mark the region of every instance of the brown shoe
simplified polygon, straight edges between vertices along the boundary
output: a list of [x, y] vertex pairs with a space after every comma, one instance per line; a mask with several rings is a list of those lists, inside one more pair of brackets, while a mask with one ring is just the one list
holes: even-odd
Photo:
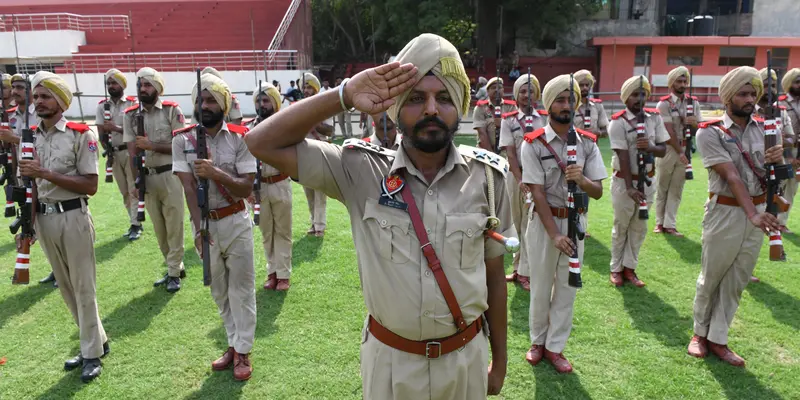
[[553, 365], [557, 372], [562, 373], [571, 373], [573, 369], [571, 365], [568, 360], [564, 357], [562, 353], [555, 353], [548, 351], [546, 348], [544, 351], [544, 357]]
[[517, 280], [520, 284], [523, 290], [530, 292], [530, 278], [525, 276], [519, 275], [517, 279]]
[[592, 235], [588, 232], [585, 232], [584, 237], [586, 238], [590, 238], [591, 236]]
[[276, 273], [272, 273], [268, 275], [267, 279], [262, 287], [266, 290], [275, 290], [275, 288], [277, 284], [277, 278]]
[[249, 358], [249, 354], [245, 354], [235, 353], [234, 362], [233, 375], [235, 380], [240, 381], [244, 381], [249, 379], [251, 375], [253, 369], [250, 362]]
[[321, 231], [316, 231], [314, 234], [314, 236], [319, 238], [324, 237], [325, 231], [326, 230], [319, 230]]
[[507, 283], [515, 282], [517, 279], [518, 275], [517, 270], [514, 270], [513, 273], [505, 276], [505, 279]]
[[540, 362], [543, 357], [544, 350], [544, 346], [540, 345], [533, 344], [527, 353], [525, 358], [528, 363], [535, 366]]
[[621, 287], [623, 285], [623, 281], [622, 274], [619, 272], [611, 272], [610, 277], [610, 283], [617, 287]]
[[277, 279], [277, 284], [275, 288], [276, 291], [285, 291], [289, 290], [290, 286], [289, 279]]
[[664, 228], [663, 231], [664, 233], [678, 237], [682, 237], [685, 236], [681, 233], [676, 230], [678, 229], [672, 228]]
[[315, 235], [316, 231], [313, 227], [313, 226], [307, 231], [307, 235]]
[[741, 367], [745, 367], [745, 360], [737, 354], [731, 350], [725, 345], [716, 344], [709, 341], [709, 350], [714, 354], [721, 360], [733, 366]]
[[760, 279], [754, 276], [751, 276], [750, 278], [750, 282], [753, 283], [760, 283]]
[[653, 233], [661, 233], [665, 230], [664, 229], [663, 225], [656, 225], [653, 231]]
[[221, 371], [229, 368], [232, 363], [233, 364], [235, 351], [234, 351], [233, 347], [229, 347], [222, 356], [216, 360], [212, 362], [212, 370], [217, 371]]
[[692, 338], [688, 347], [688, 354], [694, 357], [701, 358], [706, 358], [708, 351], [708, 343], [707, 339], [698, 335], [694, 335]]
[[641, 288], [645, 286], [645, 283], [638, 278], [634, 270], [629, 268], [624, 268], [623, 271], [622, 276], [623, 274], [623, 279], [629, 281], [634, 285], [637, 287]]

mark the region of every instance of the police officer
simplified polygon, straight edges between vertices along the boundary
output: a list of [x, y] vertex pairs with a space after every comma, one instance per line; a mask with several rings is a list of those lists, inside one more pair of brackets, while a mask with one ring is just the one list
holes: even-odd
[[9, 110], [9, 124], [14, 134], [15, 138], [0, 137], [4, 141], [8, 140], [10, 142], [18, 145], [22, 130], [25, 128], [26, 114], [25, 116], [26, 109], [28, 114], [29, 127], [34, 126], [38, 124], [38, 116], [36, 115], [35, 106], [29, 97], [27, 89], [27, 82], [26, 77], [20, 74], [16, 74], [11, 77], [11, 98], [16, 105]]
[[375, 127], [374, 133], [362, 140], [392, 150], [396, 150], [400, 147], [402, 140], [402, 135], [397, 132], [396, 124], [389, 118], [387, 113], [384, 112], [376, 115], [370, 115], [370, 119], [377, 122], [380, 125]]
[[[694, 131], [701, 118], [699, 117], [700, 105], [696, 97], [690, 97], [685, 93], [691, 78], [688, 68], [681, 66], [670, 71], [667, 76], [667, 84], [671, 93], [660, 98], [657, 107], [670, 138], [667, 143], [665, 156], [656, 159], [656, 226], [653, 233], [664, 233], [680, 237], [684, 236], [676, 228], [676, 216], [681, 201], [686, 175], [686, 166], [689, 161], [684, 152], [685, 140], [684, 130], [687, 126]], [[689, 116], [686, 109], [690, 103], [696, 115]]]
[[[529, 268], [534, 279], [531, 285], [529, 324], [532, 345], [526, 356], [526, 360], [533, 365], [538, 364], [544, 356], [560, 374], [572, 372], [572, 366], [562, 353], [572, 328], [573, 307], [577, 289], [568, 285], [570, 261], [573, 251], [577, 246], [579, 259], [582, 263], [584, 246], [583, 239], [574, 244], [566, 235], [568, 231], [568, 180], [574, 181], [582, 191], [595, 200], [602, 197], [603, 188], [601, 182], [607, 175], [600, 152], [596, 144], [597, 137], [590, 132], [577, 128], [576, 164], [567, 166], [567, 138], [570, 126], [571, 110], [576, 105], [570, 103], [570, 75], [560, 75], [546, 84], [543, 95], [544, 105], [549, 113], [549, 122], [547, 126], [525, 135], [521, 153], [523, 168], [522, 182], [530, 186], [535, 206], [526, 234], [527, 238]], [[573, 91], [576, 103], [580, 102], [580, 89], [577, 82], [573, 81]], [[585, 216], [581, 216], [580, 223], [585, 225]]]
[[35, 231], [45, 254], [54, 271], [63, 298], [79, 328], [80, 352], [76, 357], [65, 362], [65, 370], [82, 367], [81, 379], [86, 383], [99, 376], [102, 370], [100, 358], [109, 352], [108, 340], [99, 316], [96, 295], [96, 262], [94, 248], [95, 231], [88, 207], [88, 197], [96, 193], [98, 184], [97, 169], [98, 144], [96, 135], [86, 125], [68, 122], [62, 113], [71, 105], [72, 93], [66, 82], [60, 76], [42, 70], [34, 75], [32, 82], [34, 104], [41, 121], [35, 132], [35, 160], [19, 160], [20, 175], [35, 179], [38, 191], [37, 214], [35, 218]]
[[[180, 180], [172, 174], [172, 132], [184, 126], [185, 118], [177, 103], [159, 99], [164, 90], [164, 82], [160, 72], [146, 66], [137, 72], [139, 83], [138, 96], [141, 106], [132, 106], [124, 110], [123, 129], [123, 142], [127, 143], [134, 180], [138, 177], [139, 171], [134, 161], [136, 154], [140, 149], [145, 151], [146, 183], [145, 206], [149, 217], [152, 222], [159, 246], [169, 271], [160, 279], [155, 282], [155, 286], [165, 284], [168, 292], [172, 293], [180, 290], [180, 279], [185, 277], [183, 261], [184, 249], [184, 207]], [[138, 136], [135, 121], [137, 113], [143, 113], [145, 136]], [[133, 194], [138, 200], [138, 189]]]
[[575, 127], [588, 131], [600, 138], [608, 136], [607, 126], [610, 124], [601, 99], [588, 97], [596, 81], [591, 72], [585, 69], [582, 69], [574, 73], [574, 78], [578, 83], [580, 87], [581, 101], [575, 112], [575, 118], [574, 123]]
[[[496, 128], [501, 128], [496, 124], [501, 124], [502, 114], [513, 112], [516, 108], [516, 103], [511, 100], [503, 99], [504, 93], [503, 79], [499, 77], [493, 77], [488, 82], [486, 86], [488, 95], [487, 99], [478, 101], [473, 111], [473, 127], [477, 132], [477, 142], [479, 147], [490, 151], [495, 152], [498, 144], [496, 132]], [[500, 118], [495, 118], [495, 107], [500, 107]], [[506, 153], [501, 148], [499, 154], [505, 157]]]
[[694, 319], [694, 334], [688, 347], [688, 354], [697, 357], [705, 357], [709, 350], [723, 361], [735, 366], [744, 366], [745, 360], [727, 347], [728, 333], [742, 294], [754, 269], [764, 240], [764, 233], [779, 229], [779, 222], [775, 216], [765, 212], [765, 195], [759, 179], [766, 174], [765, 163], [783, 163], [781, 144], [765, 150], [763, 124], [752, 119], [756, 103], [763, 93], [763, 86], [758, 71], [751, 67], [743, 66], [730, 71], [722, 78], [719, 88], [719, 96], [726, 108], [723, 118], [702, 123], [697, 133], [697, 145], [708, 173], [709, 199], [706, 203], [703, 224], [702, 249], [702, 268], [697, 280], [693, 311]]
[[[127, 83], [126, 77], [118, 69], [110, 69], [105, 74], [105, 82], [109, 98], [100, 101], [96, 110], [96, 124], [98, 132], [101, 138], [106, 134], [110, 135], [111, 144], [110, 149], [106, 149], [113, 157], [112, 173], [122, 196], [124, 205], [130, 221], [131, 225], [128, 231], [124, 236], [132, 241], [140, 238], [142, 231], [141, 222], [137, 221], [138, 198], [132, 196], [135, 191], [135, 182], [130, 159], [127, 149], [127, 145], [123, 142], [123, 126], [124, 110], [136, 105], [136, 97], [130, 96], [123, 98]], [[110, 104], [110, 120], [106, 122], [104, 115], [106, 103]], [[101, 143], [104, 147], [106, 143]]]
[[[326, 216], [327, 198], [325, 192], [308, 187], [304, 187], [304, 192], [306, 196], [309, 212], [311, 226], [306, 234], [318, 237], [323, 237], [325, 232], [327, 215]], [[330, 142], [330, 138], [334, 136], [334, 123], [332, 118], [320, 123], [309, 131], [307, 138], [314, 140]], [[320, 84], [318, 78], [314, 75], [310, 73], [304, 73], [304, 85], [303, 89], [304, 99], [315, 95], [319, 92]], [[350, 115], [345, 112], [341, 115]]]
[[[469, 82], [456, 48], [440, 36], [424, 34], [412, 40], [397, 56], [398, 62], [363, 71], [344, 83], [344, 92], [330, 91], [295, 105], [262, 123], [244, 138], [256, 157], [272, 164], [305, 185], [317, 188], [345, 204], [350, 215], [365, 302], [368, 313], [362, 340], [361, 365], [364, 399], [483, 399], [500, 391], [506, 372], [506, 287], [503, 274], [504, 245], [483, 238], [488, 223], [503, 235], [516, 237], [502, 171], [506, 161], [489, 151], [463, 146], [458, 150], [452, 142], [460, 119], [469, 109]], [[389, 107], [388, 116], [397, 122], [404, 139], [396, 152], [355, 140], [347, 141], [343, 147], [302, 138], [318, 123], [345, 109], [357, 109], [374, 115]], [[488, 333], [486, 327], [491, 331], [492, 365], [488, 366]]]
[[200, 118], [208, 133], [207, 140], [209, 159], [197, 159], [197, 142], [196, 125], [177, 130], [172, 145], [173, 172], [179, 177], [184, 189], [193, 227], [196, 249], [202, 259], [201, 213], [197, 203], [197, 178], [208, 178], [209, 216], [209, 233], [213, 244], [210, 248], [211, 270], [211, 293], [219, 309], [228, 337], [228, 348], [221, 357], [212, 363], [212, 370], [219, 371], [233, 366], [234, 379], [240, 381], [249, 379], [253, 369], [249, 357], [253, 345], [256, 322], [255, 278], [253, 251], [253, 235], [249, 212], [243, 200], [251, 194], [256, 168], [255, 158], [248, 151], [243, 139], [246, 128], [224, 122], [224, 116], [230, 110], [232, 101], [230, 90], [223, 80], [211, 74], [201, 76], [201, 94], [193, 88], [192, 99], [195, 105], [199, 94], [202, 100], [200, 110], [195, 110], [195, 116], [201, 114]]
[[515, 227], [520, 237], [520, 249], [515, 255], [513, 261], [513, 273], [505, 277], [508, 282], [519, 282], [523, 290], [530, 291], [530, 274], [528, 270], [527, 247], [524, 238], [528, 223], [528, 215], [532, 200], [528, 186], [522, 183], [521, 149], [524, 135], [526, 134], [526, 118], [531, 117], [531, 129], [535, 130], [546, 126], [547, 111], [535, 109], [535, 104], [539, 99], [541, 90], [539, 80], [533, 75], [526, 74], [519, 77], [514, 83], [513, 92], [518, 109], [503, 115], [501, 126], [500, 145], [506, 152], [509, 163], [509, 173], [506, 182], [512, 209], [512, 216]]
[[[791, 162], [796, 172], [796, 180], [800, 178], [800, 157], [797, 157], [800, 150], [800, 138], [796, 137], [800, 134], [800, 68], [794, 68], [786, 72], [781, 82], [782, 89], [786, 94], [780, 96], [778, 104], [786, 110], [787, 118], [791, 121], [792, 131], [795, 133], [793, 149], [791, 149], [792, 156], [788, 157], [788, 151], [784, 153], [787, 162]], [[784, 225], [784, 232], [791, 233], [791, 231], [786, 225], [788, 221], [788, 213], [780, 216], [782, 225]], [[792, 196], [796, 195], [798, 184], [797, 182], [789, 182], [787, 191], [791, 193], [792, 185], [794, 194]]]
[[[282, 173], [274, 167], [260, 161], [255, 161], [261, 164], [261, 177], [259, 227], [262, 234], [262, 242], [267, 263], [267, 279], [263, 286], [265, 290], [272, 290], [285, 291], [289, 289], [292, 266], [292, 186], [288, 175]], [[247, 125], [250, 130], [281, 109], [280, 92], [272, 85], [268, 83], [263, 83], [254, 92], [253, 98], [258, 116]]]
[[[225, 117], [225, 122], [240, 125], [242, 124], [243, 116], [241, 110], [240, 103], [235, 94], [231, 94], [232, 100], [231, 109]], [[222, 74], [216, 69], [212, 67], [208, 66], [201, 71], [201, 75], [209, 73], [223, 80]]]
[[[622, 286], [626, 280], [638, 287], [646, 285], [638, 277], [635, 271], [639, 263], [638, 255], [647, 233], [647, 220], [640, 219], [638, 213], [642, 200], [646, 200], [649, 211], [656, 186], [645, 185], [645, 194], [637, 190], [638, 180], [652, 178], [654, 171], [652, 163], [647, 165], [647, 177], [638, 176], [637, 152], [641, 151], [650, 153], [656, 157], [663, 157], [666, 151], [665, 144], [670, 138], [657, 109], [641, 108], [651, 92], [651, 85], [645, 76], [634, 76], [625, 81], [621, 90], [621, 99], [627, 105], [625, 109], [613, 115], [609, 128], [610, 145], [614, 153], [612, 157], [612, 167], [615, 173], [611, 183], [611, 197], [614, 214], [610, 270], [610, 282], [616, 286]], [[637, 120], [639, 113], [644, 113], [645, 137], [637, 137]]]
[[6, 109], [10, 108], [15, 105], [12, 98], [11, 93], [11, 81], [12, 75], [5, 73], [0, 73], [0, 82], [3, 87], [3, 95], [2, 102], [2, 106]]

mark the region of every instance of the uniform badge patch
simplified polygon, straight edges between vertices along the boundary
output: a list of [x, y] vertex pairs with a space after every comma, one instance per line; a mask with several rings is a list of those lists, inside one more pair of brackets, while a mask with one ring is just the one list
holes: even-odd
[[87, 144], [88, 150], [93, 153], [97, 151], [98, 147], [98, 145], [97, 141], [93, 140], [89, 140]]
[[390, 175], [381, 180], [381, 190], [382, 192], [379, 201], [380, 205], [386, 206], [406, 211], [407, 209], [407, 204], [393, 199], [393, 196], [402, 190], [405, 184], [404, 179], [398, 175]]

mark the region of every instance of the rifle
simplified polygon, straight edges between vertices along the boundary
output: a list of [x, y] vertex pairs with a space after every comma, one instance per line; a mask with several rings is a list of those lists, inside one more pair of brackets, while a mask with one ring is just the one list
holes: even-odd
[[[254, 182], [253, 186], [254, 200], [254, 222], [257, 226], [260, 222], [260, 211], [261, 201], [260, 196], [262, 173], [262, 164], [260, 160], [257, 160], [257, 168]], [[262, 82], [263, 81], [259, 80], [258, 88], [259, 94], [262, 89]], [[255, 127], [260, 121], [260, 116], [257, 116], [255, 122]], [[256, 98], [258, 98], [258, 94], [257, 92]]]
[[[102, 156], [106, 158], [106, 171], [105, 182], [109, 183], [113, 182], [113, 168], [114, 150], [112, 146], [111, 134], [104, 129], [101, 138], [101, 142], [104, 144], [105, 150]], [[108, 99], [107, 83], [104, 79], [104, 95], [105, 101], [103, 105], [103, 118], [106, 122], [111, 120], [111, 105]]]
[[[5, 213], [5, 218], [16, 217], [16, 212], [12, 196], [14, 186], [16, 186], [15, 177], [15, 169], [13, 164], [9, 155], [14, 154], [12, 143], [1, 142], [0, 145], [0, 164], [3, 168], [3, 172], [0, 176], [0, 185], [5, 185], [6, 204]], [[8, 115], [6, 110], [7, 104], [3, 103], [0, 112], [0, 125], [6, 128], [10, 128]], [[4, 99], [4, 86], [0, 83], [0, 99]]]
[[[578, 252], [578, 241], [584, 239], [585, 233], [579, 219], [579, 209], [583, 209], [585, 213], [588, 208], [588, 196], [580, 189], [575, 181], [571, 180], [567, 181], [568, 189], [567, 203], [568, 213], [568, 238], [574, 243], [575, 247], [569, 258], [569, 268], [568, 285], [577, 288], [582, 288], [581, 269], [580, 260]], [[576, 100], [574, 90], [574, 79], [573, 74], [570, 74], [569, 98], [570, 104], [570, 119], [567, 140], [567, 166], [574, 165], [577, 163], [577, 133], [574, 126], [574, 120], [576, 104]]]
[[[780, 212], [788, 212], [788, 204], [779, 193], [781, 180], [790, 179], [795, 174], [791, 164], [780, 165], [773, 163], [765, 164], [767, 181], [766, 206], [766, 211], [775, 216]], [[778, 132], [777, 125], [777, 120], [780, 116], [780, 111], [774, 104], [772, 89], [772, 74], [771, 51], [767, 49], [767, 105], [765, 109], [764, 135], [765, 151], [778, 144], [777, 139]], [[769, 232], [770, 256], [770, 261], [786, 261], [780, 230]]]
[[[692, 153], [696, 151], [692, 139], [693, 134], [691, 126], [685, 123], [684, 130], [684, 147], [685, 145], [684, 154], [688, 161], [688, 162], [685, 168], [685, 180], [693, 180], [693, 171], [691, 163]], [[689, 92], [688, 101], [686, 107], [686, 116], [690, 117], [695, 115], [694, 106], [694, 100], [692, 96], [692, 82], [693, 74], [690, 69], [689, 78]]]
[[[21, 229], [19, 250], [17, 255], [12, 284], [29, 284], [30, 249], [31, 243], [35, 235], [34, 224], [35, 212], [35, 205], [34, 200], [36, 187], [34, 178], [22, 176], [23, 187], [13, 187], [13, 200], [19, 204], [19, 211], [16, 219], [9, 227], [12, 234], [16, 235]], [[21, 139], [21, 159], [26, 160], [34, 160], [34, 132], [30, 128], [29, 114], [26, 109], [25, 116], [25, 125], [22, 130]], [[26, 94], [30, 99], [30, 83], [26, 78]]]
[[495, 139], [494, 152], [499, 155], [500, 151], [499, 145], [500, 137], [500, 133], [502, 114], [502, 108], [503, 88], [502, 81], [500, 77], [500, 71], [498, 66], [497, 71], [497, 79], [494, 84], [500, 83], [502, 87], [498, 90], [496, 90], [495, 101], [496, 103], [494, 109], [495, 135]]
[[[138, 191], [138, 197], [137, 220], [140, 222], [145, 221], [145, 205], [146, 183], [146, 178], [147, 170], [145, 166], [146, 160], [146, 155], [145, 150], [139, 149], [136, 154], [135, 161], [138, 171], [137, 178], [135, 184]], [[144, 110], [142, 102], [139, 100], [139, 108], [135, 116], [136, 136], [145, 136], [144, 125]], [[141, 78], [137, 78], [137, 94], [141, 92]]]
[[[649, 219], [648, 208], [645, 190], [645, 184], [649, 187], [651, 183], [650, 179], [647, 175], [647, 166], [653, 162], [651, 154], [642, 150], [638, 150], [637, 155], [638, 172], [637, 189], [645, 198], [640, 202], [638, 215], [640, 220], [645, 220]], [[643, 81], [644, 77], [640, 75], [640, 84], [639, 89], [641, 97], [641, 107], [637, 117], [637, 123], [636, 128], [637, 138], [646, 137], [645, 110], [644, 112], [645, 100], [645, 92], [643, 86]]]
[[[210, 258], [209, 206], [209, 195], [208, 191], [209, 185], [207, 178], [199, 178], [197, 189], [197, 204], [201, 212], [202, 224], [201, 232], [202, 244], [203, 282], [205, 286], [211, 285]], [[197, 150], [196, 148], [197, 159], [208, 159], [207, 135], [207, 131], [202, 122], [202, 107], [203, 101], [202, 97], [201, 74], [201, 69], [196, 69], [197, 90], [197, 95], [195, 104], [197, 120], [197, 125], [195, 128], [197, 139]]]
[[[532, 91], [531, 78], [531, 69], [532, 68], [528, 67], [528, 80], [527, 85], [529, 100], [529, 105], [525, 114], [524, 121], [524, 131], [526, 134], [530, 133], [534, 131], [533, 120], [533, 116], [534, 112]], [[527, 192], [525, 202], [529, 206], [532, 202], [532, 196], [531, 192]]]

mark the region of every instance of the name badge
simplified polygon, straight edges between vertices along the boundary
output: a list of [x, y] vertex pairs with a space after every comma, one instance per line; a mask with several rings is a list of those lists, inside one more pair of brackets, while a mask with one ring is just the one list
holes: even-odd
[[726, 137], [725, 142], [730, 143], [737, 143], [737, 139], [733, 138], [727, 138]]
[[406, 203], [382, 196], [378, 201], [379, 204], [385, 206], [405, 211], [407, 211], [408, 206], [407, 203]]
[[550, 155], [542, 157], [541, 158], [542, 161], [552, 159], [554, 159], [554, 156], [553, 155]]

